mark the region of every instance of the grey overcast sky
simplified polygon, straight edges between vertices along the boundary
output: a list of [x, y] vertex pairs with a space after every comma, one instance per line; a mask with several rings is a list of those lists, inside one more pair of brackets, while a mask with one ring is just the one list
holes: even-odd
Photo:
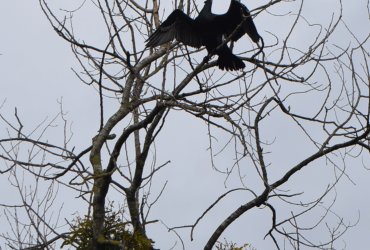
[[[78, 66], [68, 44], [53, 31], [36, 0], [1, 0], [0, 5], [0, 113], [14, 120], [13, 115], [15, 106], [23, 122], [29, 131], [46, 118], [51, 119], [60, 111], [60, 100], [71, 124], [74, 135], [71, 143], [79, 149], [87, 147], [98, 128], [98, 96], [95, 89], [80, 82], [71, 69]], [[171, 159], [171, 163], [156, 180], [158, 184], [156, 191], [168, 180], [168, 185], [161, 200], [153, 210], [153, 219], [159, 214], [163, 219], [163, 224], [154, 225], [148, 232], [149, 236], [156, 240], [156, 246], [161, 249], [168, 249], [176, 243], [177, 237], [172, 233], [168, 233], [164, 224], [170, 227], [193, 223], [202, 211], [217, 198], [221, 192], [239, 185], [235, 179], [225, 181], [225, 176], [212, 172], [209, 161], [206, 125], [199, 122], [187, 123], [187, 115], [180, 113], [173, 113], [169, 118], [166, 126], [156, 146], [159, 153], [158, 158], [159, 164]], [[348, 170], [350, 178], [345, 178], [337, 185], [335, 211], [348, 222], [360, 221], [344, 235], [338, 249], [363, 250], [370, 249], [370, 173], [361, 166], [360, 160]], [[260, 209], [243, 216], [227, 230], [222, 237], [240, 243], [249, 242], [258, 250], [267, 250], [272, 248], [272, 241], [263, 239], [271, 224], [269, 211]], [[255, 18], [255, 22], [261, 34], [267, 42], [273, 38], [270, 33], [283, 37], [288, 31], [292, 16], [297, 10], [297, 3], [288, 1], [272, 8], [273, 15], [264, 12]], [[186, 243], [186, 249], [200, 249], [215, 228], [227, 214], [240, 205], [240, 193], [235, 193], [208, 215], [208, 219], [195, 230], [195, 241], [190, 241], [188, 231], [184, 230], [182, 235]], [[327, 179], [333, 180], [333, 170], [325, 168], [325, 162], [321, 162], [294, 178], [288, 188], [305, 192], [308, 197], [324, 190], [328, 182]], [[364, 0], [343, 0], [343, 19], [351, 31], [362, 41], [369, 33], [368, 1]], [[310, 23], [318, 23], [324, 26], [329, 25], [332, 15], [338, 15], [338, 0], [305, 0], [303, 14]], [[296, 156], [305, 155], [304, 146], [298, 138], [288, 137], [286, 141], [276, 141], [276, 152], [271, 159], [279, 164], [297, 160]], [[75, 31], [82, 39], [99, 43], [100, 36], [99, 27], [92, 25], [96, 11], [84, 7], [76, 17], [75, 22], [78, 27]], [[64, 201], [63, 215], [70, 218], [76, 210], [81, 214], [87, 211], [73, 197]], [[6, 176], [0, 176], [0, 203], [16, 202], [16, 195], [10, 194]], [[273, 141], [276, 134], [287, 129], [288, 124], [280, 123], [277, 116], [276, 123], [268, 125], [266, 139]], [[336, 44], [343, 46], [350, 44], [350, 36], [342, 24], [334, 35]], [[310, 33], [303, 29], [294, 33], [292, 39], [299, 47], [311, 39]], [[80, 5], [82, 1], [71, 1], [55, 0], [52, 5], [59, 14], [59, 8], [74, 8]], [[214, 0], [214, 13], [224, 13], [228, 7], [230, 1]], [[62, 143], [61, 128], [56, 128], [47, 134], [50, 141]], [[252, 10], [268, 1], [241, 0]], [[165, 17], [173, 10], [170, 2], [162, 1], [161, 10]], [[0, 234], [9, 229], [4, 214], [0, 212]], [[287, 143], [299, 144], [289, 154], [283, 150]], [[316, 230], [309, 236], [314, 239], [321, 236], [321, 232]], [[5, 137], [6, 130], [0, 126], [0, 138]], [[228, 164], [228, 159], [222, 159], [219, 164]], [[204, 0], [195, 0], [200, 8]], [[241, 40], [249, 46], [248, 37]], [[114, 111], [114, 101], [112, 101], [110, 113]], [[307, 103], [296, 103], [304, 108]], [[0, 241], [0, 250], [4, 245], [4, 241]], [[179, 242], [174, 249], [181, 249]], [[114, 192], [109, 197], [114, 200]]]

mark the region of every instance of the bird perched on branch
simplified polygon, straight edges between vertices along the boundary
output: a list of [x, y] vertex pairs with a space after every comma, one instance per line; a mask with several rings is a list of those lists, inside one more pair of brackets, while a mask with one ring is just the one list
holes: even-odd
[[258, 43], [261, 38], [258, 33], [248, 8], [237, 0], [232, 0], [228, 10], [225, 14], [219, 15], [211, 13], [212, 5], [212, 0], [206, 0], [203, 8], [194, 20], [179, 9], [174, 10], [168, 17], [147, 40], [146, 47], [155, 47], [171, 41], [174, 39], [186, 45], [197, 48], [205, 46], [209, 54], [218, 54], [218, 59], [217, 63], [220, 69], [224, 70], [238, 70], [244, 68], [245, 64], [239, 57], [235, 56], [225, 42], [225, 38], [230, 37], [231, 42], [235, 42], [247, 33], [254, 43]]

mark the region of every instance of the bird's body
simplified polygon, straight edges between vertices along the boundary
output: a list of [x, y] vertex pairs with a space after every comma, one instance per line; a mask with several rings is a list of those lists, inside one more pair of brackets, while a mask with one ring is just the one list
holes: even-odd
[[209, 53], [213, 53], [218, 55], [218, 65], [220, 69], [233, 70], [238, 70], [244, 68], [245, 64], [241, 59], [234, 55], [228, 46], [223, 43], [225, 37], [231, 36], [231, 41], [236, 41], [246, 33], [250, 36], [252, 40], [256, 43], [261, 39], [254, 24], [247, 7], [236, 0], [232, 0], [228, 12], [222, 15], [216, 15], [211, 12], [212, 6], [212, 0], [206, 0], [203, 8], [196, 18], [192, 19], [179, 9], [174, 10], [168, 17], [147, 40], [147, 47], [155, 47], [175, 39], [187, 45], [198, 48], [204, 45]]

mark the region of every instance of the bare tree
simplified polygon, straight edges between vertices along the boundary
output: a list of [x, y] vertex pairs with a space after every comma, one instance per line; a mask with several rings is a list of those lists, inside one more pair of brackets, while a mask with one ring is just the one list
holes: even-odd
[[[14, 119], [0, 115], [7, 128], [8, 135], [0, 139], [2, 165], [0, 174], [8, 176], [9, 184], [17, 188], [21, 200], [15, 204], [1, 203], [12, 230], [2, 235], [11, 249], [55, 249], [57, 242], [68, 241], [71, 246], [78, 248], [81, 242], [69, 240], [73, 233], [72, 219], [59, 217], [60, 210], [55, 209], [55, 204], [63, 200], [64, 192], [70, 192], [84, 200], [93, 232], [88, 246], [94, 249], [153, 249], [153, 242], [147, 228], [150, 223], [158, 223], [162, 218], [151, 218], [150, 212], [155, 203], [166, 198], [161, 192], [153, 199], [149, 199], [154, 179], [169, 162], [157, 163], [155, 142], [165, 127], [167, 116], [174, 111], [190, 114], [189, 123], [200, 120], [207, 126], [211, 171], [224, 174], [226, 179], [237, 176], [240, 186], [219, 194], [217, 199], [199, 214], [194, 223], [168, 228], [178, 236], [178, 230], [189, 228], [190, 239], [194, 238], [194, 230], [216, 206], [228, 206], [222, 200], [237, 192], [243, 192], [238, 208], [226, 215], [216, 228], [212, 228], [204, 249], [212, 249], [222, 238], [223, 232], [241, 216], [257, 208], [267, 209], [271, 215], [271, 229], [265, 233], [278, 249], [299, 249], [305, 246], [323, 249], [334, 249], [335, 242], [351, 225], [345, 224], [338, 215], [336, 227], [329, 228], [326, 241], [307, 238], [308, 232], [325, 228], [325, 217], [334, 213], [330, 205], [323, 205], [323, 201], [335, 192], [335, 187], [342, 177], [347, 175], [347, 165], [357, 163], [360, 157], [369, 158], [370, 118], [368, 49], [369, 35], [361, 40], [348, 29], [341, 16], [342, 2], [337, 2], [338, 13], [327, 26], [310, 23], [303, 15], [305, 0], [288, 2], [278, 0], [270, 1], [251, 11], [253, 16], [263, 15], [267, 18], [280, 18], [271, 14], [277, 6], [291, 4], [297, 7], [289, 18], [286, 35], [282, 37], [266, 32], [262, 34], [266, 43], [262, 53], [253, 58], [260, 48], [238, 42], [233, 49], [247, 64], [246, 70], [238, 72], [222, 72], [216, 66], [215, 57], [207, 57], [204, 50], [189, 48], [176, 41], [156, 49], [145, 49], [145, 40], [159, 24], [164, 10], [158, 0], [108, 0], [84, 1], [77, 9], [60, 11], [47, 0], [40, 0], [40, 6], [56, 33], [69, 44], [80, 65], [74, 72], [82, 82], [96, 89], [100, 103], [98, 115], [98, 132], [86, 148], [78, 150], [68, 144], [72, 134], [62, 106], [57, 116], [40, 124], [31, 132], [26, 132], [16, 109]], [[333, 167], [335, 182], [328, 181], [327, 189], [307, 201], [302, 198], [304, 193], [287, 190], [294, 176], [315, 164], [326, 164]], [[128, 212], [123, 222], [131, 237], [137, 239], [134, 245], [125, 238], [116, 238], [104, 233], [107, 219], [108, 193], [112, 189], [122, 196], [116, 200]], [[98, 31], [105, 39], [104, 44], [86, 42], [75, 31], [78, 24], [73, 22], [81, 9], [87, 6], [98, 13], [105, 30]], [[296, 136], [302, 144], [286, 146], [285, 151], [295, 160], [276, 163], [271, 155], [276, 150], [274, 140], [287, 140]], [[195, 16], [202, 1], [174, 1], [166, 10], [182, 7], [190, 16]], [[48, 143], [47, 134], [57, 122], [62, 124], [63, 144]], [[291, 131], [280, 131], [271, 138], [266, 136], [268, 125], [278, 121], [295, 128]], [[343, 47], [332, 38], [338, 29], [345, 30], [353, 43]], [[312, 35], [301, 46], [292, 46], [296, 31], [303, 28]], [[309, 227], [299, 221], [315, 210], [322, 210], [322, 216]], [[293, 155], [296, 147], [301, 147], [305, 154], [297, 160]], [[228, 157], [232, 163], [226, 166], [219, 165], [219, 157]], [[216, 140], [219, 133], [228, 138], [226, 142]], [[252, 186], [247, 182], [245, 174], [256, 181]], [[284, 214], [282, 207], [291, 211], [290, 215]], [[69, 191], [58, 191], [59, 186]], [[225, 244], [231, 249], [235, 244]]]

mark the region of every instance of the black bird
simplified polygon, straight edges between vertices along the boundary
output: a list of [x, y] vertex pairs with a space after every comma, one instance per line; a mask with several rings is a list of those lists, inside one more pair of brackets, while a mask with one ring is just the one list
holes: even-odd
[[232, 36], [231, 41], [236, 41], [242, 37], [246, 32], [253, 42], [257, 43], [261, 38], [258, 33], [248, 8], [237, 0], [232, 0], [228, 10], [225, 14], [219, 15], [211, 13], [212, 4], [212, 0], [206, 0], [203, 8], [197, 17], [194, 20], [179, 9], [174, 10], [168, 17], [147, 40], [146, 47], [153, 47], [161, 45], [175, 39], [187, 45], [198, 48], [204, 45], [209, 53], [213, 53], [218, 55], [218, 59], [217, 63], [220, 69], [233, 70], [238, 70], [245, 67], [244, 62], [239, 58], [233, 54], [229, 47], [225, 44], [218, 48], [223, 42], [226, 37]]

